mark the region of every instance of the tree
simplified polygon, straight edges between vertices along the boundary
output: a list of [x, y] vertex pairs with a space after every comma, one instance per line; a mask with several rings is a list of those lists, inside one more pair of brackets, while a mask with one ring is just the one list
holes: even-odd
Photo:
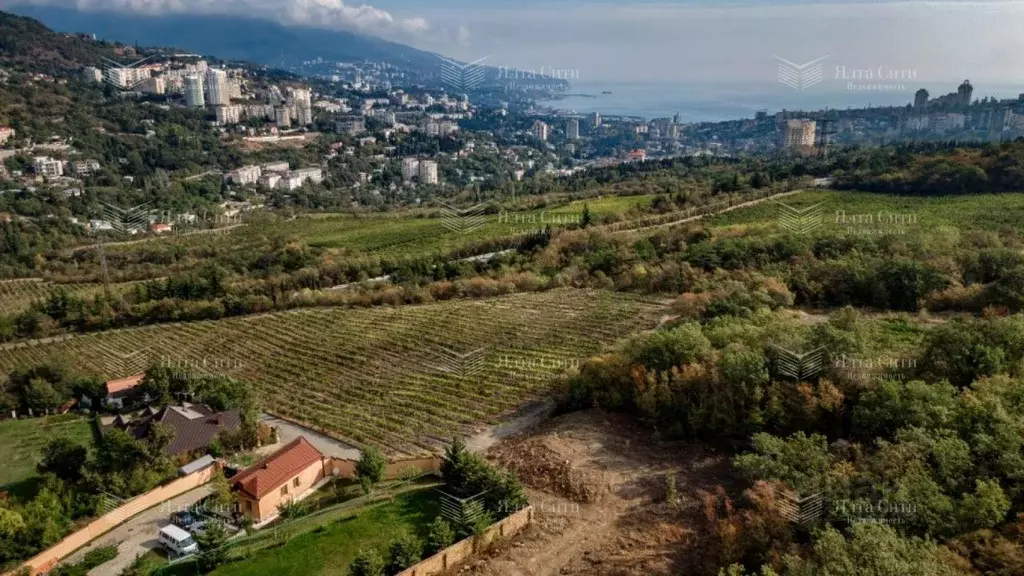
[[369, 447], [362, 451], [361, 457], [356, 466], [355, 471], [356, 476], [365, 493], [369, 493], [373, 486], [374, 486], [383, 480], [385, 471], [387, 464], [387, 460], [380, 451], [373, 447]]
[[214, 520], [207, 523], [205, 530], [195, 537], [199, 547], [199, 566], [205, 572], [211, 571], [227, 560], [228, 553], [225, 546], [228, 539], [228, 533], [224, 524], [218, 520]]
[[349, 567], [349, 576], [384, 576], [385, 572], [385, 565], [384, 561], [376, 549], [370, 548], [359, 550]]
[[429, 554], [434, 554], [452, 545], [455, 541], [455, 534], [453, 530], [446, 520], [439, 516], [429, 525], [426, 552]]
[[413, 535], [408, 534], [401, 537], [392, 544], [389, 551], [389, 562], [387, 568], [388, 574], [395, 574], [412, 566], [418, 562], [422, 558], [423, 550], [423, 544]]
[[87, 448], [67, 438], [57, 438], [52, 440], [44, 447], [42, 460], [37, 466], [37, 470], [42, 474], [52, 473], [62, 480], [73, 483], [79, 481], [82, 477], [83, 469], [88, 458], [88, 452]]
[[225, 515], [230, 515], [234, 510], [234, 506], [235, 498], [227, 479], [222, 472], [215, 472], [210, 485], [212, 490], [212, 496], [210, 500], [211, 505], [215, 508], [216, 512]]
[[585, 203], [583, 209], [581, 220], [581, 227], [586, 228], [592, 224], [593, 218], [588, 204]]

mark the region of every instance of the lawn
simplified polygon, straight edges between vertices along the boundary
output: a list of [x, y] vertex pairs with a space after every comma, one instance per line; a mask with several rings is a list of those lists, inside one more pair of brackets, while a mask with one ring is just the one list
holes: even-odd
[[72, 439], [84, 445], [91, 445], [93, 438], [92, 426], [88, 418], [71, 415], [0, 421], [0, 461], [3, 465], [0, 469], [0, 486], [15, 484], [31, 478], [36, 475], [36, 465], [40, 461], [43, 448], [49, 440], [62, 437]]
[[[349, 564], [360, 549], [374, 547], [385, 557], [391, 543], [404, 534], [414, 534], [424, 541], [427, 535], [427, 525], [441, 513], [437, 492], [431, 489], [409, 493], [395, 497], [394, 501], [364, 510], [359, 514], [327, 525], [322, 528], [293, 538], [283, 545], [256, 552], [246, 559], [225, 564], [210, 574], [217, 576], [240, 576], [272, 574], [276, 576], [293, 575], [299, 576], [330, 575], [344, 576], [348, 574]], [[174, 567], [173, 574], [191, 574], [195, 571], [190, 561]], [[171, 569], [162, 575], [169, 576]]]

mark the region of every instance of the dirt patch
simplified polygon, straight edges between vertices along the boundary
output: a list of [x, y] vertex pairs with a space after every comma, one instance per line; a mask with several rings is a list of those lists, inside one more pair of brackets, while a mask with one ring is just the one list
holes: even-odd
[[[652, 441], [650, 431], [624, 416], [590, 411], [560, 416], [531, 431], [504, 439], [487, 453], [490, 459], [516, 471], [526, 486], [534, 510], [535, 523], [520, 536], [488, 551], [485, 555], [451, 572], [492, 576], [524, 576], [585, 575], [646, 576], [678, 574], [687, 546], [691, 544], [700, 519], [704, 495], [723, 485], [730, 493], [739, 490], [728, 464], [728, 457], [703, 445]], [[679, 498], [671, 505], [665, 502], [666, 477], [674, 475]]]

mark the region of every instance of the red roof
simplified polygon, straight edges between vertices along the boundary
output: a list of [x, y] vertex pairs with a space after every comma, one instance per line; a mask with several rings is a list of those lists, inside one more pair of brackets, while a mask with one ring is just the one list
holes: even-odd
[[235, 476], [232, 480], [232, 484], [250, 496], [259, 499], [286, 483], [311, 465], [322, 460], [323, 454], [308, 442], [305, 438], [301, 436], [270, 456]]
[[107, 393], [109, 395], [128, 390], [134, 388], [140, 384], [146, 375], [144, 374], [137, 375], [121, 379], [113, 380], [106, 382]]

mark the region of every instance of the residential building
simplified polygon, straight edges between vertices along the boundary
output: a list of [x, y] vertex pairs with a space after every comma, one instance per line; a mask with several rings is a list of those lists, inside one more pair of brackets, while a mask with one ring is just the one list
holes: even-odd
[[192, 455], [198, 452], [206, 452], [208, 448], [217, 438], [222, 431], [233, 432], [241, 427], [241, 416], [238, 410], [215, 412], [206, 405], [184, 403], [180, 406], [168, 406], [158, 410], [149, 407], [137, 420], [128, 421], [119, 415], [113, 425], [118, 428], [127, 432], [137, 439], [144, 439], [157, 423], [169, 427], [174, 433], [170, 443], [165, 450], [165, 454], [172, 456]]
[[83, 79], [87, 82], [102, 82], [103, 78], [103, 74], [101, 70], [95, 67], [85, 67], [83, 71]]
[[538, 120], [534, 122], [532, 129], [532, 133], [535, 138], [542, 141], [546, 141], [548, 137], [548, 125], [542, 121]]
[[327, 475], [324, 455], [304, 438], [300, 436], [270, 456], [238, 474], [231, 479], [231, 484], [238, 497], [238, 513], [258, 524], [265, 522], [277, 516], [281, 505], [300, 499]]
[[291, 110], [289, 107], [281, 106], [275, 108], [275, 123], [280, 128], [287, 128], [291, 126]]
[[940, 113], [929, 116], [929, 123], [932, 130], [936, 132], [943, 133], [964, 128], [966, 120], [966, 115], [957, 113]]
[[78, 176], [85, 176], [97, 171], [102, 167], [99, 162], [93, 159], [88, 159], [84, 160], [70, 161], [69, 166], [72, 173]]
[[292, 172], [292, 176], [300, 178], [303, 182], [307, 180], [317, 183], [321, 183], [323, 180], [322, 168], [301, 168], [303, 169], [298, 169]]
[[627, 159], [631, 161], [638, 161], [642, 162], [646, 160], [647, 152], [643, 149], [634, 149], [627, 154]]
[[278, 162], [266, 163], [261, 166], [262, 171], [267, 172], [288, 172], [290, 169], [290, 164], [286, 161], [280, 161]]
[[[139, 390], [140, 385], [146, 374], [138, 374], [130, 377], [107, 381], [105, 384], [106, 390], [106, 396], [104, 400], [104, 405], [113, 408], [123, 408], [126, 404], [130, 404], [139, 399], [143, 399]], [[112, 229], [111, 225], [107, 223], [102, 224], [106, 224], [106, 228], [93, 226], [93, 229]]]
[[161, 95], [166, 93], [167, 89], [165, 79], [158, 76], [153, 76], [141, 82], [137, 87], [138, 90], [145, 93]]
[[427, 160], [423, 160], [419, 162], [419, 181], [423, 184], [438, 184], [438, 167], [436, 162]]
[[276, 189], [278, 185], [282, 178], [281, 174], [273, 173], [268, 173], [270, 174], [265, 174], [261, 177], [260, 181], [262, 185], [269, 189]]
[[959, 105], [963, 107], [969, 106], [972, 102], [973, 88], [969, 80], [965, 80], [958, 88], [957, 93], [959, 100]]
[[149, 68], [141, 67], [137, 68], [123, 67], [110, 67], [105, 72], [105, 76], [108, 81], [118, 87], [124, 89], [134, 89], [138, 84], [151, 77], [153, 71]]
[[915, 93], [914, 106], [915, 109], [922, 109], [926, 107], [928, 102], [929, 94], [927, 90], [922, 88]]
[[227, 74], [225, 71], [211, 68], [206, 72], [205, 79], [206, 90], [208, 95], [207, 104], [213, 106], [223, 106], [230, 105], [230, 97]]
[[16, 135], [16, 130], [12, 128], [8, 127], [0, 127], [0, 145], [4, 144]]
[[262, 170], [260, 166], [256, 165], [248, 165], [229, 172], [224, 176], [224, 180], [230, 182], [241, 185], [255, 184], [258, 183], [262, 175]]
[[403, 181], [408, 182], [412, 181], [413, 178], [418, 175], [420, 161], [416, 158], [404, 158], [402, 162], [402, 173]]
[[205, 107], [205, 102], [203, 84], [203, 77], [196, 74], [192, 74], [184, 77], [184, 88], [186, 105], [190, 107]]
[[236, 124], [241, 121], [241, 106], [233, 105], [228, 105], [226, 106], [216, 106], [215, 109], [216, 123], [222, 126]]
[[783, 124], [781, 144], [782, 148], [792, 151], [806, 152], [814, 148], [816, 137], [816, 122], [811, 120], [801, 119], [788, 120]]
[[355, 135], [365, 132], [365, 120], [361, 117], [352, 117], [339, 120], [335, 124], [335, 131], [342, 134]]
[[63, 162], [49, 157], [42, 156], [34, 158], [34, 170], [36, 174], [52, 178], [55, 177], [63, 176]]
[[567, 121], [566, 132], [567, 138], [573, 140], [579, 139], [579, 121], [576, 119], [570, 119]]

